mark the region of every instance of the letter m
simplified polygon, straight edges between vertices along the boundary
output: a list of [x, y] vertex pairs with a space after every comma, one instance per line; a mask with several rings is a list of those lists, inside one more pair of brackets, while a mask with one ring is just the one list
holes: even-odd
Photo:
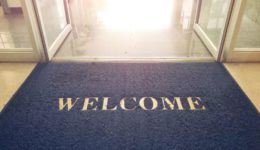
[[166, 108], [167, 104], [169, 106], [171, 110], [174, 110], [176, 105], [177, 105], [177, 109], [180, 110], [184, 110], [181, 100], [181, 98], [179, 97], [174, 97], [172, 101], [168, 98], [166, 97], [161, 97], [163, 105], [163, 110], [167, 110], [167, 106]]
[[61, 111], [65, 109], [66, 106], [67, 108], [67, 109], [69, 112], [76, 103], [79, 99], [80, 98], [76, 98], [74, 101], [72, 98], [66, 98], [64, 101], [64, 98], [59, 98], [59, 110]]

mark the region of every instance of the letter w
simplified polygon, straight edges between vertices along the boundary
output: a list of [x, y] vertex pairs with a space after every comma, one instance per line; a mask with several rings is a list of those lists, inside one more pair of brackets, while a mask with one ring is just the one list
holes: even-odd
[[61, 111], [67, 106], [68, 111], [70, 111], [72, 108], [76, 103], [79, 99], [80, 98], [76, 98], [76, 100], [74, 100], [74, 103], [72, 98], [66, 98], [66, 102], [64, 104], [64, 98], [59, 98], [59, 110]]

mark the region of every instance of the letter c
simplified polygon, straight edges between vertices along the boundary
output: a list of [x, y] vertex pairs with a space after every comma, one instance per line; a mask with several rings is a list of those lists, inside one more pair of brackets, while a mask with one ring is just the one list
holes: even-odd
[[[124, 99], [123, 97], [120, 101], [120, 107], [124, 110], [129, 111], [137, 109], [136, 108], [136, 106], [135, 106], [132, 108], [126, 108], [125, 101], [127, 100], [126, 96]], [[134, 100], [132, 101], [136, 102], [136, 97], [132, 97], [131, 100]], [[129, 98], [128, 100], [130, 100]]]

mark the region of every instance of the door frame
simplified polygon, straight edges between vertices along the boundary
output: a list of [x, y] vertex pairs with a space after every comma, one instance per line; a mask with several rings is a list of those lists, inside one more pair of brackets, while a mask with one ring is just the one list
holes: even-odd
[[43, 27], [42, 23], [40, 19], [40, 15], [37, 8], [37, 4], [36, 4], [35, 0], [31, 0], [32, 4], [34, 8], [34, 12], [36, 17], [37, 23], [38, 21], [38, 26], [41, 38], [41, 42], [44, 48], [43, 52], [44, 52], [45, 57], [44, 60], [47, 61], [51, 61], [51, 60], [54, 56], [56, 52], [57, 52], [59, 48], [65, 40], [67, 36], [68, 36], [72, 29], [71, 20], [69, 11], [69, 7], [68, 0], [63, 0], [64, 4], [64, 8], [66, 17], [67, 24], [63, 30], [58, 36], [52, 44], [48, 47], [46, 43], [46, 38], [45, 31]]
[[196, 18], [194, 28], [195, 31], [198, 35], [202, 41], [206, 46], [210, 52], [213, 56], [216, 61], [221, 61], [222, 59], [222, 54], [224, 45], [226, 38], [226, 33], [228, 29], [230, 20], [230, 18], [232, 14], [233, 7], [235, 0], [230, 0], [230, 2], [227, 14], [225, 17], [225, 24], [221, 31], [221, 34], [218, 45], [216, 47], [214, 44], [203, 30], [198, 23], [199, 23], [199, 19], [201, 11], [202, 1], [203, 0], [197, 0], [197, 7]]

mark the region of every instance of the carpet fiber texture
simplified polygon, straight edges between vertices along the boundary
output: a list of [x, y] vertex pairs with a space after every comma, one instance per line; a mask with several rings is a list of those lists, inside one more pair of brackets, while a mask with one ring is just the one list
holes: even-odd
[[217, 63], [71, 63], [53, 63], [39, 64], [27, 80], [7, 105], [0, 115], [0, 150], [12, 150], [69, 149], [88, 149], [92, 150], [103, 149], [119, 150], [128, 149], [156, 149], [160, 150], [185, 149], [217, 149], [252, 150], [260, 148], [260, 125], [259, 114], [249, 100], [221, 64]]

